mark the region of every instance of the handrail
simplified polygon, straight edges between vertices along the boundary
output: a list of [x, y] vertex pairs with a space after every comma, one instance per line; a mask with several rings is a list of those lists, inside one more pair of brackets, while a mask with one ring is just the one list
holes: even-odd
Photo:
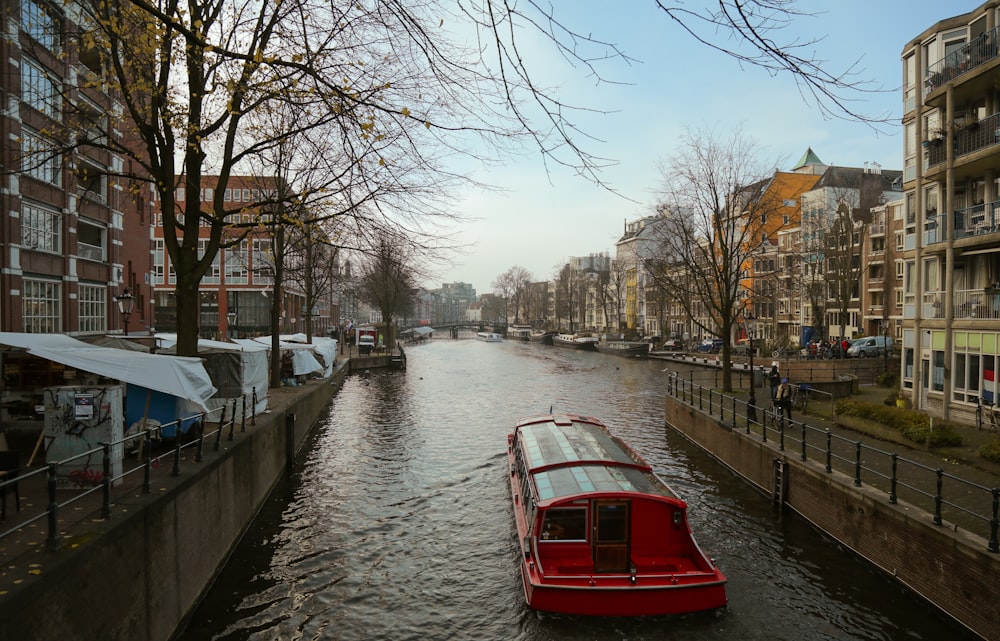
[[[190, 448], [196, 448], [193, 459], [195, 463], [203, 462], [206, 439], [214, 442], [214, 450], [219, 452], [223, 435], [228, 429], [228, 440], [234, 440], [238, 421], [240, 433], [245, 432], [248, 415], [252, 425], [256, 425], [257, 391], [255, 387], [251, 392], [242, 395], [242, 417], [237, 413], [237, 398], [219, 408], [180, 418], [169, 423], [153, 425], [59, 461], [50, 461], [45, 465], [0, 482], [0, 487], [5, 491], [16, 483], [25, 484], [32, 481], [40, 485], [39, 477], [44, 475], [47, 489], [47, 502], [44, 509], [35, 514], [13, 519], [10, 526], [0, 532], [0, 541], [13, 534], [44, 519], [48, 520], [48, 531], [45, 544], [48, 549], [57, 549], [59, 545], [58, 517], [62, 510], [86, 499], [99, 492], [103, 493], [100, 506], [101, 518], [112, 518], [113, 495], [124, 495], [141, 487], [142, 494], [151, 494], [151, 480], [154, 470], [162, 469], [175, 477], [181, 474], [181, 451]], [[112, 451], [130, 448], [137, 443], [142, 460], [115, 475], [112, 468]], [[149, 442], [157, 439], [164, 429], [175, 426], [177, 435], [172, 448], [153, 455]], [[101, 457], [101, 472], [77, 472], [75, 468], [66, 475], [65, 470], [82, 460], [88, 461], [99, 453]], [[189, 422], [198, 426], [196, 436], [185, 443], [181, 438], [181, 425]], [[205, 428], [208, 421], [215, 413], [219, 414], [215, 430], [206, 433]], [[142, 472], [142, 479], [131, 484], [125, 481]], [[65, 496], [65, 491], [75, 491], [71, 496]], [[121, 459], [124, 464], [128, 457], [123, 453]]]
[[[745, 400], [704, 387], [682, 377], [676, 372], [669, 372], [666, 394], [698, 411], [718, 417], [720, 422], [748, 435], [759, 435], [763, 442], [784, 452], [791, 443], [802, 461], [811, 459], [821, 461], [827, 473], [832, 473], [834, 469], [851, 477], [856, 488], [865, 484], [885, 492], [888, 503], [896, 504], [902, 491], [909, 503], [931, 514], [934, 525], [943, 526], [945, 516], [972, 532], [978, 532], [988, 540], [988, 552], [1000, 553], [1000, 487], [987, 487], [945, 471], [869, 445], [861, 441], [848, 439], [827, 429], [821, 429], [802, 422], [779, 418], [778, 414], [760, 405], [752, 409]], [[933, 492], [924, 489], [929, 485], [935, 487]]]

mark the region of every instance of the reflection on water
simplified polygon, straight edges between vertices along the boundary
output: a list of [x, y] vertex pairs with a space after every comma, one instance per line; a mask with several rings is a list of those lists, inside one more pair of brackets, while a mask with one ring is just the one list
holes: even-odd
[[[191, 621], [183, 640], [371, 639], [690, 640], [834, 640], [961, 639], [963, 634], [796, 518], [773, 514], [769, 501], [663, 425], [664, 363], [516, 342], [495, 343], [441, 339], [409, 349], [407, 372], [376, 371], [350, 377], [333, 402], [294, 478], [279, 485]], [[517, 549], [506, 483], [506, 435], [518, 418], [550, 410], [597, 416], [641, 453], [689, 504], [690, 520], [699, 542], [729, 577], [729, 607], [721, 613], [684, 617], [621, 619], [542, 615], [525, 607], [517, 567]]]

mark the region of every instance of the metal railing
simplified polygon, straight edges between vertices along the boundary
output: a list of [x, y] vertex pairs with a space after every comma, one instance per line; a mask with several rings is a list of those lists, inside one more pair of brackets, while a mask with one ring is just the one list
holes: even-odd
[[[46, 505], [39, 511], [14, 518], [9, 526], [0, 532], [0, 541], [41, 521], [47, 521], [46, 548], [53, 550], [59, 547], [59, 519], [66, 509], [100, 493], [100, 517], [109, 520], [113, 514], [113, 495], [123, 496], [141, 487], [141, 494], [150, 494], [153, 472], [168, 469], [171, 477], [181, 476], [182, 450], [194, 449], [193, 462], [202, 463], [206, 446], [217, 452], [221, 450], [223, 439], [234, 441], [236, 430], [245, 433], [248, 419], [251, 425], [256, 425], [257, 391], [232, 399], [220, 408], [181, 418], [169, 423], [155, 424], [62, 460], [54, 461], [4, 480], [0, 485], [3, 492], [9, 493], [27, 485], [45, 488]], [[162, 442], [161, 435], [166, 429], [176, 434], [170, 447], [153, 454], [153, 443]], [[138, 464], [115, 473], [113, 461], [119, 458], [123, 464], [132, 457], [131, 452], [138, 452]], [[214, 430], [206, 433], [207, 421], [217, 412], [219, 416]], [[100, 455], [101, 471], [90, 470], [89, 462]], [[182, 439], [181, 427], [189, 424], [188, 439]]]
[[997, 41], [999, 28], [995, 27], [973, 39], [967, 44], [928, 66], [925, 78], [925, 95], [939, 88], [948, 82], [994, 59], [998, 54]]
[[761, 440], [780, 451], [794, 451], [803, 462], [811, 459], [821, 463], [828, 474], [836, 470], [852, 478], [855, 488], [865, 484], [885, 492], [888, 503], [895, 504], [901, 499], [931, 515], [932, 523], [941, 527], [946, 519], [988, 539], [988, 550], [993, 553], [1000, 552], [998, 533], [1000, 529], [1000, 487], [988, 487], [945, 471], [865, 443], [860, 440], [847, 438], [826, 428], [817, 428], [800, 421], [783, 418], [768, 403], [749, 408], [747, 401], [694, 383], [671, 371], [668, 377], [667, 395], [715, 418], [721, 423], [749, 435], [759, 436]]

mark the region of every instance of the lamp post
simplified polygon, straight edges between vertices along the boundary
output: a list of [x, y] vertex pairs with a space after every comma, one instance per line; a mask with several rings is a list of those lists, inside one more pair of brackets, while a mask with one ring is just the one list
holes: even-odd
[[752, 315], [744, 312], [744, 322], [748, 339], [749, 349], [750, 383], [748, 398], [747, 416], [750, 421], [757, 422], [755, 386], [755, 373], [753, 360], [755, 349], [754, 336], [754, 332], [756, 320]]
[[134, 308], [135, 299], [129, 288], [125, 288], [122, 293], [114, 297], [123, 320], [124, 331], [124, 335], [128, 336], [128, 325], [131, 314]]
[[887, 320], [883, 322], [884, 351], [884, 370], [887, 374], [888, 370], [888, 363], [890, 346], [889, 345], [889, 324]]
[[234, 333], [233, 328], [235, 325], [237, 317], [237, 310], [232, 310], [227, 312], [227, 337], [231, 338]]

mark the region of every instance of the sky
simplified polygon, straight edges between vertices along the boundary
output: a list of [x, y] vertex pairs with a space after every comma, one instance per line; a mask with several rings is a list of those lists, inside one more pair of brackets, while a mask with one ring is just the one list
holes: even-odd
[[[672, 143], [686, 130], [713, 130], [725, 138], [737, 130], [757, 143], [761, 161], [773, 161], [777, 169], [790, 170], [810, 147], [826, 165], [858, 167], [877, 162], [883, 169], [902, 170], [902, 135], [901, 54], [906, 43], [938, 21], [973, 10], [982, 0], [875, 0], [799, 1], [799, 11], [820, 12], [799, 18], [775, 40], [817, 41], [814, 56], [832, 73], [855, 66], [857, 79], [876, 91], [853, 96], [852, 109], [874, 117], [889, 116], [889, 123], [878, 126], [827, 117], [812, 101], [804, 98], [790, 75], [773, 76], [764, 70], [744, 65], [693, 40], [656, 8], [654, 0], [553, 0], [554, 12], [568, 25], [617, 46], [638, 63], [614, 63], [601, 69], [618, 84], [600, 86], [582, 73], [569, 73], [544, 43], [528, 43], [528, 65], [570, 102], [608, 113], [579, 117], [579, 121], [593, 140], [581, 140], [590, 153], [616, 161], [600, 175], [618, 194], [606, 190], [563, 168], [547, 168], [537, 152], [475, 174], [475, 178], [497, 188], [488, 190], [469, 187], [458, 194], [455, 212], [464, 219], [448, 230], [464, 248], [452, 255], [450, 263], [436, 268], [436, 281], [423, 283], [428, 289], [455, 282], [470, 283], [479, 294], [491, 293], [497, 277], [515, 265], [527, 269], [535, 280], [549, 280], [570, 257], [606, 252], [614, 258], [614, 243], [623, 235], [625, 223], [651, 214], [661, 177], [660, 168], [673, 152]], [[702, 0], [695, 0], [686, 6], [703, 5]]]

